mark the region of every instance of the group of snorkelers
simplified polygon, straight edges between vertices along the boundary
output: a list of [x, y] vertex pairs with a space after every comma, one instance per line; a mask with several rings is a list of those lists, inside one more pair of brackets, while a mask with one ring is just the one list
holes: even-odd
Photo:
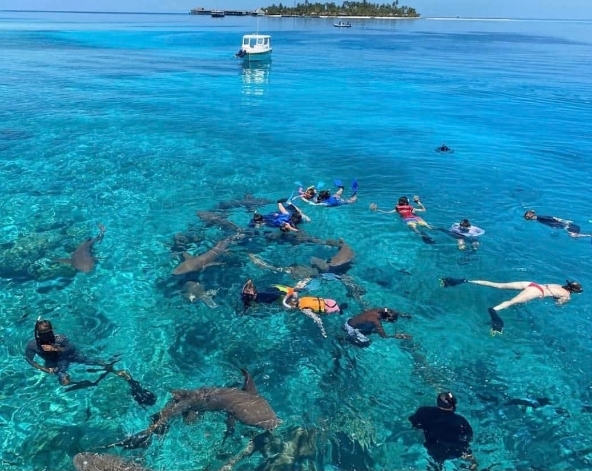
[[[370, 203], [370, 210], [376, 212], [387, 214], [397, 213], [406, 225], [415, 233], [421, 236], [422, 240], [428, 244], [434, 244], [435, 240], [422, 229], [434, 229], [434, 227], [425, 221], [417, 212], [425, 212], [426, 208], [418, 196], [414, 196], [413, 200], [418, 206], [413, 206], [410, 202], [408, 196], [401, 196], [398, 201], [393, 210], [387, 211], [379, 209], [376, 203]], [[484, 234], [484, 230], [470, 223], [469, 219], [466, 218], [446, 229], [442, 228], [437, 229], [456, 239], [459, 250], [466, 250], [468, 241], [474, 251], [480, 246], [477, 238]]]
[[283, 232], [295, 232], [299, 230], [297, 226], [303, 222], [309, 222], [310, 218], [303, 213], [303, 211], [294, 204], [294, 200], [299, 199], [307, 204], [320, 206], [333, 207], [355, 203], [357, 200], [358, 183], [355, 179], [352, 183], [352, 192], [349, 198], [344, 198], [343, 193], [345, 188], [340, 180], [335, 180], [335, 184], [338, 188], [336, 192], [332, 193], [328, 190], [324, 190], [318, 189], [314, 186], [310, 186], [305, 189], [300, 187], [297, 196], [292, 195], [290, 198], [285, 198], [277, 200], [278, 210], [265, 215], [255, 213], [250, 224], [253, 227], [265, 226], [278, 228]]
[[[476, 469], [476, 463], [470, 448], [473, 432], [465, 418], [455, 413], [457, 401], [451, 392], [438, 394], [436, 407], [420, 407], [409, 419], [413, 427], [422, 430], [425, 436], [424, 446], [437, 469], [441, 469], [445, 460], [461, 458], [469, 461], [471, 470]], [[73, 384], [67, 371], [71, 362], [95, 366], [106, 367], [104, 372], [113, 372], [125, 378], [130, 384], [134, 397], [140, 404], [151, 405], [157, 400], [150, 392], [141, 388], [126, 372], [116, 371], [106, 362], [89, 358], [81, 353], [62, 335], [55, 334], [50, 321], [38, 321], [35, 326], [35, 338], [27, 346], [25, 357], [32, 366], [47, 373], [55, 374], [62, 385], [67, 386]], [[320, 315], [342, 314], [348, 306], [333, 299], [308, 295], [305, 291], [312, 278], [306, 278], [292, 287], [276, 284], [259, 291], [250, 278], [241, 289], [241, 298], [245, 311], [258, 303], [278, 303], [288, 310], [298, 310], [313, 320], [318, 326], [323, 337], [328, 337]], [[339, 188], [334, 193], [311, 186], [300, 188], [297, 197], [278, 200], [278, 211], [264, 215], [255, 213], [251, 225], [279, 228], [283, 232], [299, 231], [297, 225], [311, 220], [293, 203], [296, 198], [308, 204], [332, 207], [355, 203], [357, 199], [358, 184], [355, 180], [352, 184], [352, 195], [347, 199], [343, 197], [344, 185], [335, 185]], [[522, 303], [538, 298], [552, 297], [559, 305], [569, 301], [571, 294], [583, 292], [581, 285], [574, 281], [569, 281], [564, 285], [529, 282], [496, 283], [483, 280], [473, 280], [450, 278], [442, 278], [442, 286], [451, 287], [466, 283], [502, 289], [520, 289], [520, 294], [489, 309], [492, 324], [492, 333], [501, 333], [505, 324], [497, 312], [518, 303]], [[391, 323], [410, 316], [387, 307], [377, 307], [348, 318], [342, 326], [348, 338], [355, 346], [366, 347], [372, 343], [367, 336], [376, 332], [381, 338], [410, 339], [409, 335], [402, 333], [387, 334], [383, 326], [384, 322]], [[383, 211], [374, 203], [369, 206], [371, 210], [388, 214], [397, 213], [405, 224], [429, 243], [423, 230], [434, 228], [415, 213], [427, 211], [418, 195], [413, 197], [414, 207], [407, 196], [401, 196], [393, 210]], [[476, 238], [485, 233], [482, 229], [472, 225], [467, 218], [442, 231], [457, 239], [458, 249], [465, 250], [468, 242], [474, 250], [478, 245]], [[523, 217], [528, 220], [534, 220], [551, 227], [564, 229], [573, 237], [592, 237], [592, 234], [582, 234], [579, 226], [570, 221], [550, 216], [538, 216], [530, 209]], [[37, 355], [44, 361], [43, 365], [34, 361]], [[340, 278], [335, 273], [326, 275]]]

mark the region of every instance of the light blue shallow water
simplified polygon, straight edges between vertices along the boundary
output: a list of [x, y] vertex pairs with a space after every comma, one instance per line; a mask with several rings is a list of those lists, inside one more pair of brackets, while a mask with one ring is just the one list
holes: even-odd
[[[0, 15], [0, 189], [2, 398], [0, 410], [3, 470], [70, 469], [73, 454], [98, 448], [143, 429], [174, 388], [239, 385], [238, 366], [246, 367], [283, 422], [277, 436], [287, 440], [297, 425], [316, 432], [317, 469], [425, 469], [427, 461], [419, 432], [411, 430], [407, 418], [419, 405], [432, 404], [438, 391], [451, 390], [459, 396], [459, 411], [475, 427], [474, 451], [483, 469], [590, 469], [592, 454], [590, 415], [592, 347], [590, 238], [577, 240], [521, 218], [527, 208], [577, 221], [587, 233], [592, 232], [592, 176], [590, 129], [592, 115], [591, 23], [550, 21], [355, 21], [351, 30], [333, 29], [331, 20], [260, 19], [259, 30], [273, 35], [274, 51], [271, 65], [246, 70], [233, 59], [242, 35], [256, 29], [255, 18], [210, 19], [184, 15], [109, 15], [4, 13]], [[388, 305], [414, 315], [396, 326], [414, 336], [413, 343], [377, 339], [364, 351], [338, 341], [344, 317], [324, 319], [330, 337], [324, 340], [309, 319], [262, 305], [255, 316], [242, 316], [237, 292], [249, 276], [261, 287], [273, 283], [293, 284], [295, 279], [254, 266], [246, 255], [252, 251], [273, 265], [308, 264], [311, 256], [331, 257], [332, 248], [253, 241], [230, 247], [223, 264], [198, 275], [206, 289], [218, 289], [215, 308], [185, 300], [170, 273], [180, 261], [170, 252], [174, 234], [189, 232], [198, 237], [190, 252], [203, 252], [224, 236], [218, 228], [204, 227], [194, 214], [249, 193], [274, 200], [291, 194], [295, 181], [331, 183], [334, 178], [360, 181], [359, 203], [338, 209], [304, 208], [314, 221], [304, 229], [318, 238], [344, 238], [358, 255], [348, 274], [366, 291], [362, 301], [373, 306]], [[22, 354], [37, 315], [49, 319], [86, 353], [105, 358], [122, 352], [122, 365], [159, 396], [157, 406], [144, 410], [131, 400], [125, 383], [113, 376], [95, 388], [66, 393], [54, 379], [27, 366]], [[174, 470], [217, 469], [247, 441], [239, 434], [223, 443], [224, 417], [212, 413], [190, 427], [174, 421], [168, 433], [145, 450], [118, 453], [139, 459], [150, 469]], [[487, 307], [499, 303], [509, 293], [469, 285], [443, 291], [437, 280], [443, 275], [504, 281], [525, 280], [561, 284], [566, 277], [582, 282], [585, 291], [562, 308], [543, 300], [504, 311], [505, 335], [489, 338]], [[422, 195], [428, 221], [442, 228], [466, 216], [487, 232], [477, 253], [459, 253], [454, 240], [435, 232], [436, 245], [424, 245], [394, 216], [369, 212], [372, 201], [388, 210], [403, 195]], [[95, 248], [100, 263], [90, 275], [51, 264], [97, 232], [99, 221], [108, 228], [103, 242]], [[348, 301], [351, 316], [363, 310], [339, 282], [325, 282], [314, 294]], [[528, 411], [504, 402], [523, 397], [548, 397], [552, 405]], [[227, 214], [236, 225], [247, 226], [251, 213], [237, 207]], [[267, 469], [264, 456], [255, 455], [237, 469]], [[70, 369], [75, 379], [94, 377], [76, 364]], [[444, 141], [456, 151], [448, 156], [433, 152]]]

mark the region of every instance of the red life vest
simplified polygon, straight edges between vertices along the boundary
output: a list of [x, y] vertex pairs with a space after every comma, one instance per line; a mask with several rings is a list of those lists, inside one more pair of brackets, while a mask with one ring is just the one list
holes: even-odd
[[413, 206], [409, 205], [397, 205], [395, 208], [398, 213], [400, 214], [401, 218], [405, 219], [409, 218], [414, 217], [414, 210]]

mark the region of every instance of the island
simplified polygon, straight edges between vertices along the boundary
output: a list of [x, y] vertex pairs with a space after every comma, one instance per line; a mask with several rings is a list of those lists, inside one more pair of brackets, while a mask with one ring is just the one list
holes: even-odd
[[281, 3], [277, 5], [274, 4], [265, 8], [259, 8], [253, 11], [243, 10], [213, 10], [202, 7], [191, 9], [189, 14], [196, 15], [212, 15], [213, 12], [219, 12], [217, 16], [248, 16], [307, 17], [353, 17], [396, 18], [419, 18], [420, 15], [414, 8], [406, 6], [399, 6], [399, 0], [395, 0], [392, 4], [377, 4], [364, 1], [358, 2], [344, 1], [340, 7], [334, 3], [311, 3], [306, 0], [304, 4], [299, 3], [292, 7], [286, 6]]
[[357, 2], [353, 1], [344, 1], [340, 7], [334, 3], [313, 3], [306, 1], [303, 3], [298, 3], [292, 7], [286, 6], [281, 3], [277, 5], [274, 4], [268, 7], [261, 8], [267, 16], [287, 16], [310, 17], [366, 17], [389, 18], [418, 18], [421, 16], [414, 8], [406, 6], [399, 6], [399, 1], [396, 0], [390, 4], [381, 4], [364, 1]]

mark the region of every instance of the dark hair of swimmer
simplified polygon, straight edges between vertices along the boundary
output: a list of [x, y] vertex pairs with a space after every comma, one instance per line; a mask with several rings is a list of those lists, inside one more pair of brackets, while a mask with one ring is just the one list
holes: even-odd
[[330, 198], [330, 192], [327, 190], [323, 190], [318, 193], [317, 200], [319, 202], [324, 201]]
[[395, 311], [391, 309], [385, 307], [381, 312], [380, 315], [381, 319], [386, 321], [389, 322], [393, 322], [397, 321], [398, 317], [398, 313]]
[[524, 217], [525, 219], [530, 220], [534, 219], [536, 218], [536, 214], [534, 210], [529, 210], [525, 212]]
[[409, 201], [408, 197], [404, 196], [403, 196], [399, 198], [398, 203], [400, 205], [408, 205], [409, 203]]
[[454, 412], [456, 410], [457, 400], [455, 396], [450, 392], [440, 393], [437, 398], [437, 404], [438, 408]]
[[581, 293], [583, 292], [583, 288], [580, 283], [573, 281], [566, 280], [566, 285], [562, 287], [571, 293]]
[[471, 227], [471, 224], [469, 220], [468, 219], [464, 219], [459, 223], [460, 227], [469, 228]]
[[44, 345], [54, 345], [56, 340], [53, 331], [53, 327], [50, 321], [46, 320], [38, 320], [35, 325], [35, 338], [37, 346], [40, 348]]
[[263, 215], [256, 213], [255, 213], [253, 217], [253, 222], [258, 223], [262, 223], [264, 220]]

